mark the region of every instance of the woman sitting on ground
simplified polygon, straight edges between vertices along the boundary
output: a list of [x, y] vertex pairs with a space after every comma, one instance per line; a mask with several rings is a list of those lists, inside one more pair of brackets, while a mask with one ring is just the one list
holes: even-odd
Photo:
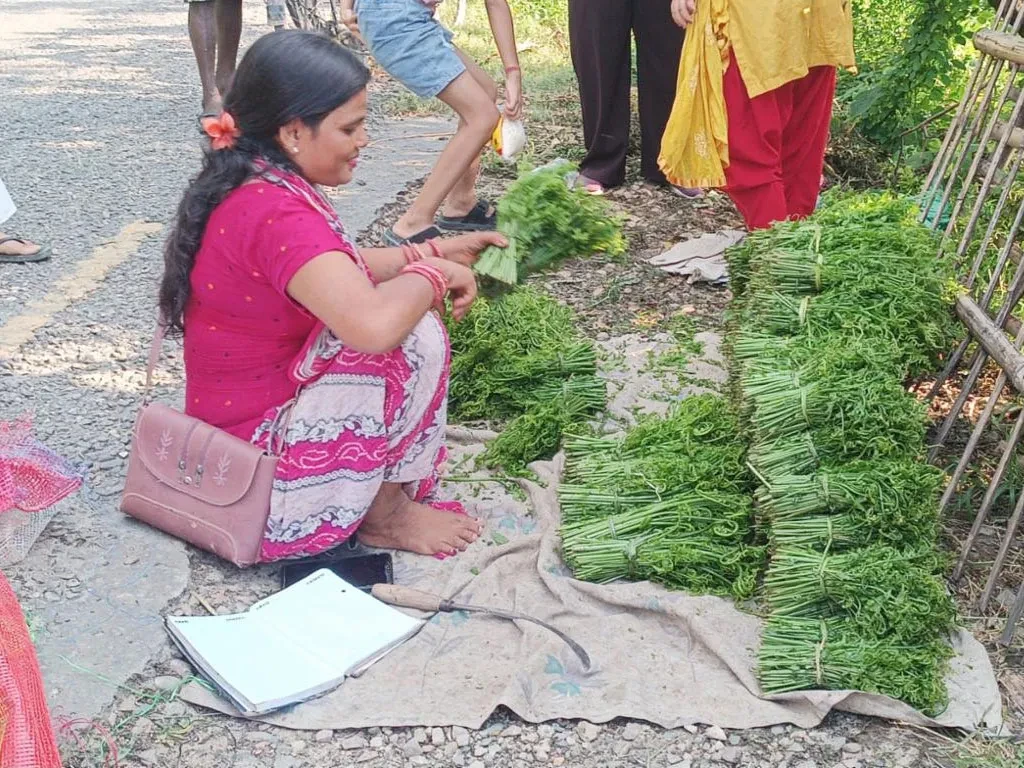
[[495, 233], [472, 234], [413, 247], [357, 250], [317, 185], [334, 187], [351, 182], [360, 150], [368, 144], [365, 126], [368, 72], [353, 54], [325, 37], [302, 31], [282, 31], [260, 38], [243, 58], [219, 119], [205, 124], [212, 141], [201, 172], [184, 195], [166, 249], [160, 304], [166, 323], [184, 333], [187, 413], [281, 455], [261, 554], [264, 561], [323, 553], [355, 534], [366, 544], [443, 557], [464, 549], [479, 536], [479, 522], [462, 514], [459, 505], [434, 501], [439, 467], [443, 461], [450, 346], [437, 311], [450, 296], [455, 320], [465, 315], [476, 295], [475, 277], [468, 267], [485, 246], [507, 244]]

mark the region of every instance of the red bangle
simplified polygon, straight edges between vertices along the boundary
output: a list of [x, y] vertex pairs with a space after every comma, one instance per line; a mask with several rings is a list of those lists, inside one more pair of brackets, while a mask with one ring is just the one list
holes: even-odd
[[435, 257], [442, 260], [445, 258], [443, 252], [438, 244], [435, 239], [430, 239], [426, 241], [426, 243], [433, 253]]
[[438, 268], [428, 264], [420, 263], [414, 263], [402, 268], [400, 274], [413, 274], [418, 275], [424, 278], [430, 283], [434, 293], [434, 304], [441, 304], [448, 292], [449, 285], [445, 276]]
[[407, 265], [415, 263], [423, 259], [423, 254], [415, 245], [403, 243], [400, 248]]
[[517, 72], [521, 71], [519, 66], [510, 66], [505, 68], [505, 72], [506, 74], [510, 74], [513, 72]]

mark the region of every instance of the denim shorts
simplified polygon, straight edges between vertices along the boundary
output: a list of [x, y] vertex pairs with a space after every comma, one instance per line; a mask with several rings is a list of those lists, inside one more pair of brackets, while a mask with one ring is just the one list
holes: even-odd
[[433, 16], [433, 9], [419, 0], [356, 0], [356, 11], [360, 31], [374, 59], [390, 75], [421, 98], [432, 98], [437, 96], [466, 70], [452, 43], [453, 34]]

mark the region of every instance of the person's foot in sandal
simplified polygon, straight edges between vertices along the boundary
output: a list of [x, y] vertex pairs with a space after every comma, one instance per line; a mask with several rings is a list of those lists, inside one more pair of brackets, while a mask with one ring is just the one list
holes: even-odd
[[601, 183], [582, 174], [578, 174], [575, 179], [573, 186], [581, 189], [588, 194], [594, 196], [602, 196], [606, 194], [607, 188]]
[[406, 237], [400, 235], [392, 228], [385, 231], [383, 237], [385, 244], [391, 247], [398, 247], [404, 244], [413, 244], [424, 243], [429, 240], [442, 237], [443, 233], [435, 226], [431, 226], [425, 229]]
[[491, 202], [479, 199], [465, 215], [440, 215], [437, 219], [437, 226], [444, 231], [455, 232], [466, 232], [493, 231], [497, 225], [497, 215], [495, 207]]
[[49, 248], [25, 239], [0, 232], [0, 264], [7, 263], [26, 263], [43, 261], [50, 258]]

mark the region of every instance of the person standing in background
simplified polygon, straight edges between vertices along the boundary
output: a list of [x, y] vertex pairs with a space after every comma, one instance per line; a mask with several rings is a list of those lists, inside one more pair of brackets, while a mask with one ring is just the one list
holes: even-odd
[[676, 100], [662, 146], [661, 167], [674, 182], [695, 186], [724, 188], [750, 229], [768, 228], [774, 222], [805, 217], [814, 211], [821, 187], [838, 67], [854, 69], [853, 24], [850, 0], [775, 0], [767, 13], [764, 0], [672, 0], [672, 15], [678, 25], [699, 33], [688, 36], [680, 64]]
[[190, 39], [197, 63], [202, 89], [202, 112], [199, 119], [219, 116], [224, 98], [234, 76], [242, 26], [242, 0], [184, 0], [188, 5], [188, 23]]
[[[50, 258], [49, 250], [31, 241], [0, 231], [0, 264], [9, 263], [22, 263], [43, 261]], [[1, 178], [0, 180], [0, 225], [4, 224], [16, 211], [16, 207]]]
[[502, 113], [507, 121], [519, 120], [523, 112], [522, 81], [512, 15], [507, 0], [484, 0], [498, 55], [505, 71], [503, 112], [497, 111], [498, 86], [476, 62], [453, 43], [453, 34], [440, 23], [435, 14], [440, 0], [341, 0], [341, 18], [353, 33], [365, 42], [377, 65], [420, 98], [439, 98], [459, 116], [457, 131], [440, 156], [413, 203], [384, 234], [384, 241], [393, 247], [403, 243], [423, 243], [445, 232], [492, 231], [498, 223], [494, 204], [477, 197], [476, 189], [481, 153], [489, 143]]
[[[635, 35], [641, 137], [641, 172], [646, 181], [663, 186], [667, 180], [657, 165], [662, 136], [672, 108], [678, 67], [684, 37], [682, 28], [673, 23], [670, 0], [569, 0], [569, 27], [571, 55], [579, 86], [586, 155], [580, 166], [579, 184], [594, 195], [624, 183], [631, 122], [632, 39]], [[698, 197], [699, 191], [673, 187], [681, 195]]]

